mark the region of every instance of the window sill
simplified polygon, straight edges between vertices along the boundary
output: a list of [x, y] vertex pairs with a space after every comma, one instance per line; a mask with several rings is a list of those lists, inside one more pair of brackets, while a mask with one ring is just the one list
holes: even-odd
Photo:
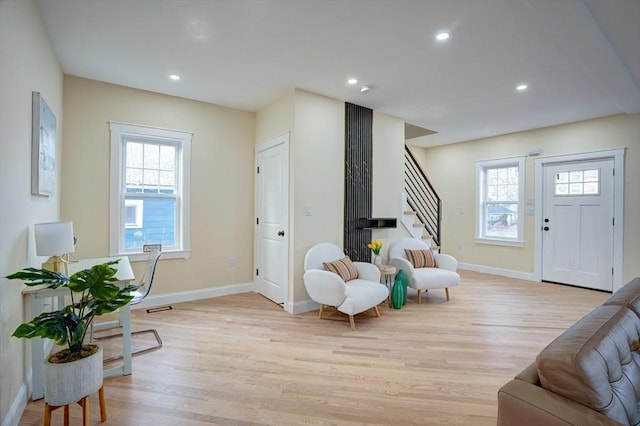
[[[173, 251], [163, 251], [162, 254], [161, 259], [190, 259], [191, 250], [175, 250]], [[146, 261], [149, 257], [149, 253], [136, 252], [134, 253], [124, 253], [112, 254], [112, 256], [127, 256], [131, 262], [142, 261]]]
[[520, 247], [524, 247], [524, 241], [518, 240], [491, 239], [489, 238], [476, 238], [473, 242], [480, 244], [496, 245], [503, 246]]

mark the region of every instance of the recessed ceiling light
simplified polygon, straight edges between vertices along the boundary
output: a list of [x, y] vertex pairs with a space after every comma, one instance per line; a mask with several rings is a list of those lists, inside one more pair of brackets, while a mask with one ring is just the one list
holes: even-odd
[[526, 84], [519, 84], [516, 88], [516, 90], [522, 92], [522, 91], [526, 91], [528, 87]]
[[436, 39], [439, 41], [443, 41], [448, 39], [450, 37], [450, 33], [446, 32], [441, 32], [436, 35]]
[[348, 80], [348, 84], [353, 85], [357, 84], [358, 80], [355, 78], [349, 78]]
[[169, 77], [172, 80], [176, 81], [180, 80], [181, 77], [179, 75], [175, 74], [170, 74]]
[[371, 90], [371, 86], [367, 85], [362, 85], [360, 89], [361, 94], [362, 93], [366, 93], [370, 91]]

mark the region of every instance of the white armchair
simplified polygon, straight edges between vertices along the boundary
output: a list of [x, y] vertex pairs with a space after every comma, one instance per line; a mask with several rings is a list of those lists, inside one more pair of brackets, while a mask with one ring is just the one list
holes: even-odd
[[345, 282], [339, 274], [325, 270], [322, 262], [333, 262], [345, 257], [344, 252], [338, 246], [328, 243], [321, 243], [313, 246], [306, 254], [304, 265], [305, 272], [303, 278], [306, 289], [311, 299], [320, 304], [319, 317], [321, 319], [325, 305], [334, 307], [339, 311], [349, 316], [351, 328], [355, 330], [354, 315], [374, 307], [376, 317], [380, 315], [377, 305], [383, 302], [388, 296], [388, 290], [386, 286], [380, 283], [380, 270], [373, 264], [362, 262], [352, 262], [357, 272], [358, 277]]
[[427, 290], [445, 288], [446, 298], [449, 301], [449, 288], [459, 285], [460, 281], [460, 275], [456, 272], [458, 265], [457, 259], [449, 255], [437, 253], [433, 253], [435, 263], [435, 267], [428, 267], [414, 268], [414, 266], [408, 259], [405, 249], [414, 250], [430, 250], [430, 246], [420, 240], [412, 238], [403, 238], [391, 244], [389, 248], [389, 252], [390, 264], [394, 266], [399, 270], [403, 270], [407, 277], [408, 286], [417, 290], [418, 303], [421, 304], [421, 293]]

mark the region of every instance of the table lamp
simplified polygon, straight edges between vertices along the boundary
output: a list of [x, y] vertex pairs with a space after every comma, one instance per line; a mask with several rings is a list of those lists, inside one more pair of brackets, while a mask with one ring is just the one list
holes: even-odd
[[62, 273], [66, 275], [68, 274], [67, 262], [61, 256], [74, 251], [74, 238], [72, 221], [66, 222], [55, 222], [36, 224], [34, 226], [36, 253], [39, 256], [51, 256], [48, 260], [42, 264], [42, 268], [48, 270]]

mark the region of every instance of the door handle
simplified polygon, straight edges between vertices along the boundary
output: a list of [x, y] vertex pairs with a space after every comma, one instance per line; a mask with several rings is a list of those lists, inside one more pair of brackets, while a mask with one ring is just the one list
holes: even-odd
[[547, 226], [546, 226], [542, 229], [545, 231], [549, 231], [550, 228]]
[[278, 231], [277, 235], [280, 236], [284, 236], [285, 234], [286, 233], [282, 230]]

